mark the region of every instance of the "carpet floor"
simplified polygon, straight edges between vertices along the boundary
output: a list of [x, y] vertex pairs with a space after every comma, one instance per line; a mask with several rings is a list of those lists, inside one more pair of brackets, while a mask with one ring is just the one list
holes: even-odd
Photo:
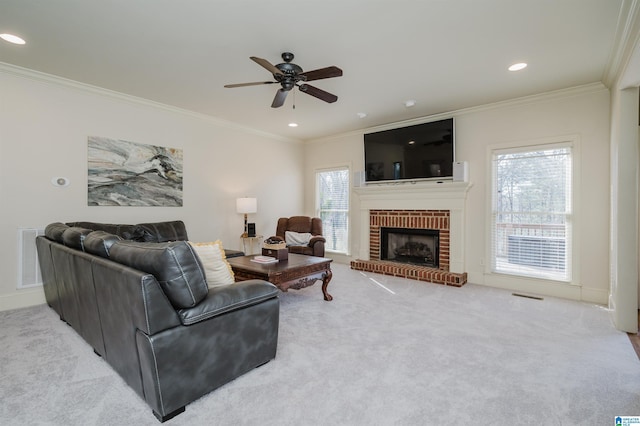
[[[319, 283], [302, 290], [282, 293], [278, 351], [275, 359], [188, 405], [185, 412], [164, 424], [173, 425], [431, 425], [458, 424], [491, 425], [615, 425], [614, 416], [640, 416], [640, 363], [626, 334], [613, 328], [606, 307], [554, 298], [538, 300], [513, 296], [509, 291], [470, 284], [457, 288], [355, 271], [346, 265], [332, 264], [334, 275], [328, 291], [335, 297], [331, 303], [323, 301]], [[90, 347], [48, 307], [44, 305], [0, 313], [0, 425], [159, 425], [150, 409]]]

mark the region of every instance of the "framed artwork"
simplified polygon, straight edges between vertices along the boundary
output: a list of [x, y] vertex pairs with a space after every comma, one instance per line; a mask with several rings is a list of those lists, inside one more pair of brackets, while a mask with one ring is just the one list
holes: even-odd
[[182, 149], [170, 148], [99, 137], [89, 136], [88, 141], [88, 206], [148, 206], [179, 207], [183, 205], [183, 156]]

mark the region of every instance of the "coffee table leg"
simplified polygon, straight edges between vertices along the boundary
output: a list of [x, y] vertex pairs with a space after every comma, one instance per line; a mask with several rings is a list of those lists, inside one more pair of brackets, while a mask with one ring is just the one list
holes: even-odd
[[327, 291], [327, 287], [332, 278], [332, 272], [329, 268], [329, 270], [327, 270], [323, 277], [322, 282], [322, 290], [324, 297], [325, 302], [326, 301], [330, 301], [334, 299], [333, 298]]

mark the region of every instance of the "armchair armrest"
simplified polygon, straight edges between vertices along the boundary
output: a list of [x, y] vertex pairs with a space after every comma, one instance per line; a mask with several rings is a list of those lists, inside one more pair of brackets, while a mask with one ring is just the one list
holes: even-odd
[[324, 257], [325, 255], [325, 244], [326, 240], [323, 236], [319, 235], [316, 235], [311, 238], [309, 243], [309, 247], [311, 247], [313, 251], [313, 256]]
[[313, 246], [317, 243], [320, 242], [325, 243], [326, 241], [326, 239], [322, 236], [317, 235], [312, 237], [309, 242], [309, 246]]

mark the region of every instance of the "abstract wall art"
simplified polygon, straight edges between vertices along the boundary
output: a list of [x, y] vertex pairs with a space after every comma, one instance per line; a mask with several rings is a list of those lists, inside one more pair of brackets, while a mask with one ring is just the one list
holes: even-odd
[[99, 137], [89, 136], [88, 141], [88, 206], [149, 206], [178, 207], [183, 205], [183, 158], [182, 149], [170, 148]]

